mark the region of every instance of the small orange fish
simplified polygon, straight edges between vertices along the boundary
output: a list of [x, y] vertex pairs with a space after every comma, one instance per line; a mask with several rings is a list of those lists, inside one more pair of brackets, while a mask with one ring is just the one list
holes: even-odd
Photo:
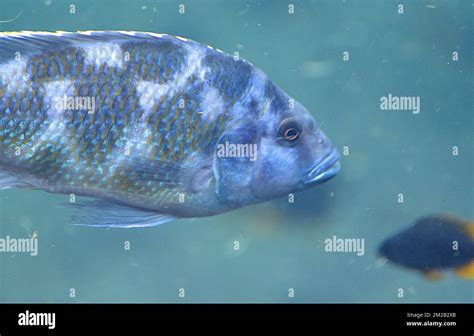
[[379, 254], [396, 264], [422, 272], [429, 280], [440, 280], [443, 276], [442, 271], [453, 269], [457, 275], [465, 279], [474, 280], [474, 223], [456, 218], [450, 215], [431, 215], [418, 220], [415, 224], [383, 241], [379, 248]]

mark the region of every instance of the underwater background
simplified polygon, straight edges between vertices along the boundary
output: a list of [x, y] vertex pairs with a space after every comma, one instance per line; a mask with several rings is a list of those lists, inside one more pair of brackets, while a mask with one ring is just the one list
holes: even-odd
[[[180, 35], [218, 48], [230, 54], [235, 52], [267, 73], [273, 81], [307, 108], [342, 154], [340, 174], [325, 184], [295, 195], [293, 204], [284, 198], [208, 218], [180, 220], [152, 228], [108, 230], [70, 225], [71, 210], [56, 206], [67, 201], [67, 195], [54, 195], [42, 191], [0, 190], [0, 235], [23, 238], [38, 234], [39, 254], [33, 257], [26, 253], [0, 253], [0, 302], [401, 302], [474, 302], [474, 284], [447, 272], [445, 280], [429, 282], [417, 273], [377, 259], [377, 247], [384, 238], [406, 227], [422, 216], [434, 213], [451, 213], [465, 219], [474, 219], [474, 125], [472, 93], [473, 49], [472, 5], [470, 1], [221, 1], [213, 0], [191, 1], [116, 1], [0, 0], [0, 21], [0, 31], [37, 30], [45, 31], [106, 30], [138, 30]], [[420, 113], [380, 110], [380, 98], [388, 95], [420, 97]], [[325, 240], [333, 237], [365, 239], [365, 254], [359, 257], [355, 252], [331, 253], [325, 251]], [[458, 52], [459, 60], [453, 61], [453, 52]], [[458, 148], [458, 155], [453, 155], [453, 147]], [[399, 3], [405, 5], [401, 14]]]

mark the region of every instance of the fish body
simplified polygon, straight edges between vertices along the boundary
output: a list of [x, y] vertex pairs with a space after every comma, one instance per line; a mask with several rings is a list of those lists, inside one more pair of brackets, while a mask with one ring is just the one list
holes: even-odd
[[419, 271], [433, 278], [439, 278], [439, 272], [447, 270], [456, 270], [458, 273], [467, 278], [474, 278], [474, 223], [462, 220], [450, 215], [433, 215], [419, 219], [415, 224], [388, 238], [382, 242], [379, 248], [379, 254], [396, 264], [415, 270]]
[[60, 33], [0, 33], [0, 151], [0, 188], [37, 188], [56, 193], [94, 197], [98, 201], [90, 204], [75, 204], [77, 208], [95, 216], [87, 218], [89, 224], [124, 227], [154, 225], [178, 217], [198, 217], [214, 215], [247, 205], [262, 202], [289, 192], [302, 190], [330, 179], [339, 171], [339, 155], [307, 110], [278, 87], [260, 70], [249, 63], [188, 39], [161, 34], [113, 31], [108, 32]]

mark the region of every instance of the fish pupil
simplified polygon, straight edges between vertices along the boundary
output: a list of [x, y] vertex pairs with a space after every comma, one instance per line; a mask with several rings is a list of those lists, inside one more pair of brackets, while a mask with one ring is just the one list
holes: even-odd
[[299, 135], [299, 131], [294, 128], [288, 128], [285, 132], [285, 138], [290, 141], [293, 141], [297, 139]]

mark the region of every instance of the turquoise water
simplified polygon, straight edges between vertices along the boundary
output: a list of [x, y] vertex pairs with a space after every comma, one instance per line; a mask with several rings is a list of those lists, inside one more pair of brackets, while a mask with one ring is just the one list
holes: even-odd
[[[406, 1], [403, 14], [398, 13], [397, 1], [56, 1], [0, 1], [0, 20], [17, 19], [0, 24], [0, 31], [34, 30], [63, 31], [110, 29], [152, 31], [184, 36], [241, 56], [264, 70], [278, 85], [306, 106], [342, 153], [342, 170], [337, 177], [323, 185], [295, 195], [294, 204], [285, 198], [208, 218], [182, 220], [148, 229], [109, 230], [70, 226], [70, 210], [56, 207], [66, 197], [38, 191], [12, 190], [0, 191], [0, 236], [23, 237], [38, 233], [39, 255], [34, 257], [20, 253], [0, 253], [0, 302], [474, 302], [473, 284], [448, 272], [444, 281], [428, 282], [420, 274], [377, 260], [376, 250], [380, 241], [428, 213], [449, 212], [467, 219], [474, 219], [472, 60], [472, 8], [469, 1]], [[380, 98], [389, 94], [397, 96], [415, 96], [420, 98], [420, 113], [380, 110]], [[342, 238], [359, 238], [365, 241], [365, 254], [325, 252], [324, 240], [335, 236]], [[287, 13], [289, 3], [296, 5], [294, 14]], [[185, 14], [179, 14], [179, 4], [185, 4]], [[75, 4], [75, 14], [70, 13], [70, 3]], [[454, 145], [458, 148], [458, 156], [452, 154]], [[289, 297], [289, 288], [294, 289], [294, 297]], [[239, 250], [234, 249], [236, 240], [241, 245]], [[403, 194], [403, 203], [398, 202], [399, 194]], [[185, 297], [178, 296], [182, 287]], [[453, 60], [455, 50], [460, 58]]]

